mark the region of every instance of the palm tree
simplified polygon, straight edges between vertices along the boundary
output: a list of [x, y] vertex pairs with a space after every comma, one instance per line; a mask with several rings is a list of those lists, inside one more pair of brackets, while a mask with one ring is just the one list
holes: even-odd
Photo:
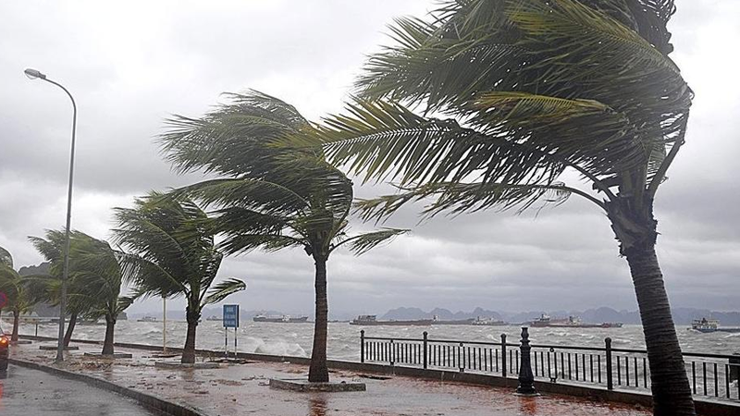
[[96, 320], [103, 316], [106, 323], [106, 331], [102, 351], [103, 355], [114, 355], [114, 342], [115, 326], [118, 316], [134, 302], [137, 296], [120, 296], [124, 279], [122, 267], [119, 259], [125, 255], [112, 249], [108, 242], [85, 235], [72, 240], [70, 250], [70, 261], [75, 285], [82, 289], [70, 296], [91, 305], [84, 314], [86, 318]]
[[[399, 19], [392, 29], [397, 44], [371, 57], [358, 84], [360, 98], [348, 106], [349, 115], [328, 118], [322, 130], [325, 150], [331, 162], [349, 166], [352, 172], [376, 179], [390, 178], [399, 182], [400, 192], [360, 203], [359, 210], [365, 219], [384, 219], [406, 203], [429, 197], [436, 198], [424, 211], [428, 216], [443, 212], [461, 213], [496, 207], [525, 209], [537, 203], [561, 203], [570, 195], [582, 196], [607, 215], [632, 272], [650, 363], [655, 415], [695, 415], [694, 406], [656, 252], [657, 224], [652, 212], [655, 196], [684, 140], [693, 93], [668, 55], [673, 51], [666, 25], [676, 9], [672, 0], [446, 0], [428, 21], [412, 18]], [[561, 182], [565, 171], [577, 173], [591, 188]]]
[[[49, 274], [44, 276], [28, 276], [29, 284], [34, 286], [38, 302], [44, 300], [53, 305], [59, 304], [61, 294], [63, 263], [63, 252], [65, 245], [65, 230], [47, 230], [45, 239], [32, 236], [28, 238], [32, 244], [50, 264]], [[70, 266], [67, 287], [67, 303], [66, 310], [69, 315], [69, 322], [63, 340], [64, 349], [69, 346], [78, 319], [97, 306], [97, 299], [88, 296], [87, 292], [90, 288], [83, 282], [76, 279], [70, 249]], [[82, 232], [73, 229], [70, 235], [70, 247], [93, 238]]]
[[227, 296], [247, 288], [243, 281], [233, 278], [214, 284], [223, 256], [216, 248], [212, 231], [206, 213], [190, 200], [169, 198], [157, 193], [151, 193], [148, 197], [136, 199], [134, 208], [115, 208], [118, 228], [114, 230], [117, 241], [130, 252], [121, 256], [124, 275], [135, 283], [137, 293], [145, 296], [170, 297], [184, 296], [186, 301], [187, 334], [181, 363], [195, 363], [196, 330], [204, 306], [224, 300]]
[[223, 176], [181, 189], [175, 192], [189, 195], [218, 208], [213, 224], [214, 230], [224, 235], [224, 240], [221, 245], [227, 254], [240, 253], [259, 248], [269, 251], [301, 246], [313, 260], [315, 267], [315, 326], [309, 378], [309, 382], [329, 382], [326, 358], [328, 310], [327, 291], [327, 262], [331, 253], [344, 244], [357, 254], [361, 254], [406, 230], [387, 229], [348, 237], [348, 219], [353, 198], [353, 183], [340, 171], [326, 162], [320, 150], [299, 151], [277, 147], [278, 141], [309, 140], [316, 132], [309, 122], [292, 106], [276, 98], [257, 92], [244, 95], [230, 94], [233, 101], [200, 119], [177, 117], [169, 121], [171, 129], [162, 137], [163, 148], [169, 160], [182, 172], [200, 169]]
[[18, 341], [19, 335], [19, 323], [21, 314], [30, 310], [36, 302], [31, 294], [27, 285], [27, 280], [15, 270], [12, 255], [4, 248], [0, 246], [0, 291], [6, 295], [7, 299], [6, 305], [0, 306], [0, 310], [4, 307], [8, 308], [13, 315], [13, 327], [11, 337], [12, 342]]

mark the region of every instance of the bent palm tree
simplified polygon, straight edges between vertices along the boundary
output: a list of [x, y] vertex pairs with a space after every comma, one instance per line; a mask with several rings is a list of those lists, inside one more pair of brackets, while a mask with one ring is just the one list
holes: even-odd
[[134, 302], [136, 296], [121, 296], [121, 287], [124, 282], [123, 272], [119, 259], [122, 255], [111, 248], [106, 241], [96, 239], [86, 235], [75, 239], [71, 242], [70, 253], [71, 270], [73, 270], [73, 279], [81, 289], [78, 293], [73, 294], [72, 298], [91, 305], [84, 314], [86, 318], [95, 320], [104, 317], [106, 324], [106, 329], [102, 352], [103, 355], [114, 355], [114, 344], [115, 326], [118, 316]]
[[[65, 245], [65, 232], [58, 230], [47, 230], [45, 239], [38, 237], [28, 237], [32, 244], [50, 264], [49, 275], [45, 276], [29, 276], [29, 284], [34, 287], [39, 300], [45, 300], [54, 305], [58, 305], [60, 300], [63, 270], [63, 252]], [[66, 311], [69, 315], [69, 321], [63, 341], [63, 347], [68, 347], [75, 329], [77, 320], [91, 310], [97, 307], [98, 300], [86, 295], [88, 288], [85, 284], [75, 279], [75, 271], [72, 267], [72, 259], [70, 250], [70, 266], [67, 287]], [[86, 234], [79, 231], [73, 230], [70, 234], [70, 246], [92, 238]]]
[[[606, 213], [630, 267], [639, 306], [650, 364], [655, 415], [695, 415], [695, 410], [655, 248], [657, 233], [652, 202], [683, 142], [693, 93], [667, 55], [673, 50], [666, 24], [675, 10], [673, 0], [448, 0], [437, 10], [431, 23], [418, 19], [400, 19], [392, 29], [398, 44], [370, 58], [359, 84], [361, 98], [349, 106], [349, 115], [328, 118], [322, 132], [325, 151], [332, 162], [349, 165], [352, 172], [379, 180], [389, 178], [400, 181], [401, 192], [358, 204], [364, 219], [385, 218], [407, 202], [436, 196], [425, 212], [429, 216], [443, 211], [459, 213], [496, 207], [525, 209], [536, 203], [561, 203], [570, 195], [582, 196]], [[594, 192], [559, 182], [564, 171], [574, 171], [591, 184]], [[424, 115], [418, 115], [403, 105], [425, 106]]]
[[309, 378], [311, 382], [329, 382], [326, 357], [328, 311], [327, 288], [327, 262], [331, 253], [345, 244], [357, 254], [361, 254], [406, 230], [387, 229], [348, 237], [348, 218], [353, 198], [352, 182], [340, 171], [326, 162], [321, 151], [299, 151], [278, 149], [274, 143], [294, 137], [309, 137], [317, 132], [293, 106], [257, 91], [246, 95], [231, 95], [233, 102], [199, 119], [180, 117], [170, 120], [171, 130], [162, 136], [163, 147], [170, 161], [182, 171], [201, 169], [225, 176], [186, 187], [175, 192], [190, 195], [208, 204], [219, 208], [213, 223], [214, 230], [225, 235], [221, 245], [228, 254], [239, 253], [259, 248], [269, 251], [301, 246], [315, 262], [315, 326]]
[[29, 311], [37, 301], [34, 298], [29, 291], [27, 279], [22, 276], [15, 270], [12, 255], [4, 248], [0, 246], [0, 293], [5, 293], [7, 300], [6, 305], [0, 305], [0, 309], [5, 308], [9, 309], [13, 315], [13, 327], [11, 337], [11, 341], [18, 341], [19, 335], [19, 329], [20, 315], [25, 312]]
[[223, 256], [215, 247], [214, 234], [209, 227], [207, 215], [194, 202], [164, 197], [160, 194], [151, 193], [147, 198], [136, 199], [133, 209], [116, 208], [116, 217], [119, 228], [114, 230], [118, 242], [131, 252], [121, 256], [124, 275], [134, 282], [138, 294], [165, 298], [183, 296], [186, 301], [187, 334], [181, 363], [195, 363], [195, 351], [196, 331], [203, 307], [223, 300], [230, 295], [246, 288], [244, 281], [231, 278], [215, 285], [216, 278]]

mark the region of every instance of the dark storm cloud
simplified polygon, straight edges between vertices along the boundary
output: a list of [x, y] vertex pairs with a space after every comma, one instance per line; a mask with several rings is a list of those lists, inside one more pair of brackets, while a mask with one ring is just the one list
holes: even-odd
[[[22, 69], [35, 66], [70, 88], [80, 107], [74, 227], [100, 237], [108, 237], [113, 207], [130, 205], [133, 196], [194, 182], [199, 176], [177, 177], [160, 157], [154, 138], [163, 131], [163, 119], [173, 112], [197, 117], [219, 101], [219, 93], [255, 88], [287, 100], [312, 119], [339, 110], [367, 54], [387, 42], [384, 25], [402, 13], [418, 15], [435, 6], [433, 1], [267, 1], [184, 2], [3, 2], [0, 11], [0, 99], [0, 244], [12, 250], [21, 265], [41, 260], [25, 238], [63, 225], [71, 109], [64, 94], [48, 84], [24, 78]], [[333, 310], [378, 312], [397, 306], [525, 310], [582, 308], [605, 305], [632, 309], [636, 307], [626, 262], [618, 256], [618, 247], [606, 217], [593, 205], [575, 198], [560, 207], [519, 215], [491, 211], [451, 218], [443, 216], [418, 224], [420, 205], [403, 209], [385, 225], [414, 229], [412, 234], [358, 258], [343, 250], [334, 254], [329, 263], [330, 300]], [[660, 222], [659, 255], [674, 305], [734, 309], [733, 294], [740, 291], [740, 226], [734, 207], [740, 206], [734, 159], [740, 150], [736, 132], [740, 130], [740, 87], [731, 80], [740, 62], [725, 46], [740, 41], [740, 30], [733, 19], [740, 11], [735, 0], [711, 1], [678, 1], [679, 10], [671, 24], [676, 52], [673, 57], [697, 94], [686, 143], [657, 197], [656, 215]], [[311, 311], [313, 303], [313, 263], [300, 249], [273, 254], [251, 253], [226, 260], [220, 275], [246, 279], [250, 290], [235, 296], [245, 309], [282, 309], [288, 312]], [[368, 198], [391, 190], [387, 185], [357, 187], [357, 195]], [[355, 222], [354, 230], [369, 230], [373, 225]], [[133, 309], [156, 309], [151, 301]]]

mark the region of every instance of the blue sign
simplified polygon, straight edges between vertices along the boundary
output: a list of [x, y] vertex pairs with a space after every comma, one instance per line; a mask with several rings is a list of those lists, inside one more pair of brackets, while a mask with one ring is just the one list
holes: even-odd
[[226, 328], [239, 328], [239, 304], [234, 304], [232, 305], [223, 305], [223, 326]]

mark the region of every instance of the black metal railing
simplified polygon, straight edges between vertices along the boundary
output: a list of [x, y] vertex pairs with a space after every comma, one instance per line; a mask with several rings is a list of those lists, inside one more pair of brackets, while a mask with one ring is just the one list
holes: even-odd
[[[418, 339], [406, 339], [365, 336], [365, 330], [361, 331], [360, 350], [360, 362], [388, 363], [393, 366], [403, 366], [485, 373], [506, 377], [519, 377], [521, 386], [522, 363], [528, 363], [528, 369], [536, 380], [551, 382], [567, 382], [605, 387], [610, 390], [619, 389], [650, 390], [650, 370], [646, 350], [614, 348], [610, 338], [605, 339], [604, 347], [569, 346], [537, 344], [529, 345], [527, 328], [523, 328], [521, 344], [508, 343], [506, 334], [501, 334], [501, 342], [446, 340], [429, 338], [427, 331]], [[740, 355], [732, 355], [697, 353], [683, 353], [687, 371], [693, 393], [698, 396], [708, 396], [740, 402]], [[523, 355], [529, 358], [522, 360]]]

